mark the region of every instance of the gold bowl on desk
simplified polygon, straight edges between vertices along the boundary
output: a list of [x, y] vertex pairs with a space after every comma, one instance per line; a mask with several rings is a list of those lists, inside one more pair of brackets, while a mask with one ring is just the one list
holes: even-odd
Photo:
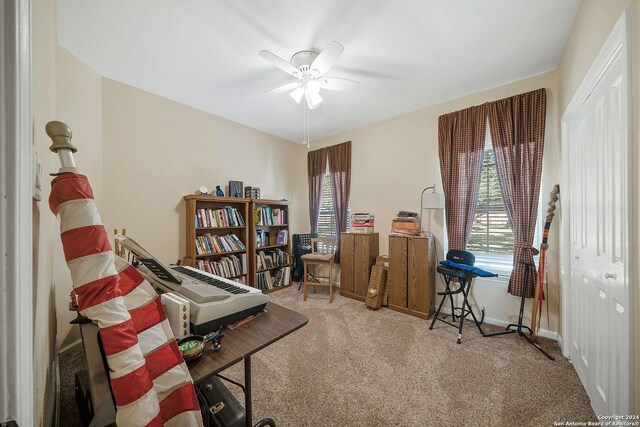
[[180, 339], [177, 344], [183, 358], [186, 362], [199, 358], [206, 348], [207, 342], [212, 341], [212, 349], [215, 351], [221, 347], [220, 341], [223, 335], [222, 332], [222, 326], [218, 330], [204, 336], [196, 335], [191, 336]]

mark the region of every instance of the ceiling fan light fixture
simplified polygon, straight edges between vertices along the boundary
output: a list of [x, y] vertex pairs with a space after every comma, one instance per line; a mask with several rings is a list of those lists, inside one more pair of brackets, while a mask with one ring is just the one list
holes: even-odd
[[323, 99], [319, 93], [319, 90], [314, 91], [312, 90], [307, 89], [309, 92], [309, 97], [313, 105], [317, 105], [321, 103], [323, 100]]
[[305, 90], [301, 87], [299, 87], [295, 89], [289, 94], [293, 100], [297, 103], [300, 103], [303, 96], [304, 96]]

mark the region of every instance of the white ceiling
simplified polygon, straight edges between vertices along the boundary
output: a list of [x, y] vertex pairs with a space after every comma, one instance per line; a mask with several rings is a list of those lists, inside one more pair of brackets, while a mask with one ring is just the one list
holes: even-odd
[[295, 142], [303, 139], [303, 104], [296, 104], [286, 93], [268, 96], [261, 93], [294, 79], [257, 55], [260, 50], [266, 49], [287, 60], [297, 51], [311, 49], [320, 51], [333, 39], [346, 48], [337, 63], [325, 76], [346, 78], [362, 82], [360, 89], [353, 93], [322, 91], [324, 101], [317, 110], [311, 111], [311, 140], [555, 69], [559, 61], [580, 0], [173, 0], [58, 0], [58, 36], [59, 44], [104, 76], [199, 109]]

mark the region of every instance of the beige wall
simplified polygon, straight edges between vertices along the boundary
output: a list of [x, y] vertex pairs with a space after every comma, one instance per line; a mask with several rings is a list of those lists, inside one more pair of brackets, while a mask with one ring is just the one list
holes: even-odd
[[39, 203], [40, 221], [36, 223], [34, 229], [40, 228], [39, 238], [34, 243], [34, 251], [38, 261], [37, 265], [38, 271], [33, 283], [34, 307], [34, 339], [33, 343], [34, 399], [34, 425], [51, 425], [53, 386], [52, 376], [55, 371], [54, 363], [56, 351], [56, 320], [55, 301], [52, 274], [53, 231], [55, 224], [55, 219], [49, 212], [46, 199], [49, 193], [48, 173], [53, 170], [55, 158], [47, 148], [51, 143], [44, 131], [44, 124], [54, 117], [55, 105], [55, 25], [53, 17], [55, 13], [55, 2], [50, 0], [32, 2], [32, 108], [34, 151], [38, 154], [43, 165], [44, 176], [43, 182], [44, 188], [43, 201]]
[[[352, 140], [352, 174], [351, 207], [353, 212], [370, 212], [376, 215], [376, 231], [380, 233], [380, 254], [388, 254], [388, 236], [392, 220], [400, 209], [419, 211], [421, 189], [435, 183], [439, 192], [442, 192], [438, 152], [438, 117], [443, 114], [539, 88], [547, 88], [547, 119], [541, 204], [547, 204], [547, 196], [558, 179], [558, 159], [559, 150], [557, 134], [557, 92], [555, 71], [495, 88], [321, 139], [313, 142], [312, 149]], [[512, 322], [517, 319], [519, 299], [506, 293], [506, 283], [480, 279], [474, 287], [475, 304], [485, 308], [487, 317], [500, 322]], [[548, 255], [551, 324], [548, 328], [545, 321], [542, 326], [554, 332], [558, 330], [558, 310], [559, 286], [557, 261], [558, 241], [553, 228]], [[444, 252], [444, 218], [442, 212], [438, 212], [431, 217], [431, 231], [436, 235], [439, 258]], [[429, 224], [426, 215], [423, 225], [427, 230]], [[306, 218], [308, 224], [308, 212]]]
[[55, 372], [55, 355], [58, 350], [79, 338], [79, 333], [68, 324], [75, 316], [68, 311], [69, 293], [71, 289], [70, 275], [65, 263], [60, 242], [57, 220], [49, 209], [47, 200], [50, 192], [50, 173], [58, 171], [59, 165], [57, 156], [48, 149], [51, 142], [44, 130], [46, 123], [51, 120], [62, 120], [70, 125], [74, 134], [74, 141], [80, 150], [75, 157], [83, 172], [88, 174], [95, 188], [100, 192], [102, 172], [101, 155], [101, 136], [100, 79], [99, 75], [55, 44], [55, 1], [43, 1], [33, 2], [32, 17], [32, 77], [33, 129], [34, 149], [43, 165], [43, 199], [39, 204], [39, 237], [37, 243], [38, 272], [34, 282], [34, 404], [36, 425], [51, 425], [51, 413], [55, 405], [52, 377]]
[[640, 326], [640, 290], [638, 286], [638, 274], [637, 267], [640, 263], [640, 253], [638, 243], [640, 236], [638, 212], [640, 212], [640, 198], [638, 192], [640, 185], [640, 177], [637, 166], [640, 162], [639, 138], [640, 112], [640, 4], [640, 0], [582, 0], [558, 69], [558, 85], [560, 96], [558, 115], [559, 120], [570, 102], [613, 27], [625, 9], [629, 7], [629, 19], [631, 31], [630, 41], [632, 76], [631, 88], [632, 92], [632, 154], [634, 163], [632, 181], [633, 214], [632, 219], [633, 230], [632, 249], [635, 270], [631, 280], [633, 300], [634, 329], [634, 393], [635, 413], [640, 412]]
[[[102, 139], [101, 76], [88, 66], [71, 55], [64, 49], [58, 46], [56, 50], [55, 63], [55, 119], [65, 122], [71, 127], [73, 134], [73, 141], [78, 150], [74, 157], [81, 173], [87, 175], [93, 188], [98, 209], [102, 209]], [[58, 346], [61, 350], [80, 339], [78, 327], [68, 323], [77, 316], [68, 310], [72, 286], [70, 274], [64, 259], [57, 227], [54, 231], [53, 248], [53, 274], [57, 312], [57, 326]], [[57, 166], [57, 156], [47, 151], [46, 156], [53, 158]], [[47, 208], [46, 215], [53, 216]]]
[[[292, 223], [297, 224], [300, 210], [308, 205], [299, 196], [300, 162], [307, 148], [108, 79], [103, 79], [102, 107], [103, 117], [103, 183], [102, 216], [108, 230], [126, 228], [129, 234], [163, 262], [175, 262], [185, 256], [185, 206], [182, 196], [195, 193], [200, 185], [206, 185], [211, 191], [218, 184], [224, 189], [230, 180], [239, 180], [248, 185], [260, 187], [262, 198], [287, 199], [292, 201], [291, 212]], [[298, 231], [292, 226], [292, 232]]]

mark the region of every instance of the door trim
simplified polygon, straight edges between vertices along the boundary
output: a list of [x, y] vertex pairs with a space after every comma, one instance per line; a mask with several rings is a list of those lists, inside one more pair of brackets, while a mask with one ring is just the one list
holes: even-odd
[[33, 403], [34, 389], [33, 348], [33, 326], [32, 223], [33, 170], [31, 120], [31, 0], [6, 0], [0, 6], [0, 58], [0, 129], [0, 165], [0, 208], [3, 213], [0, 217], [0, 249], [7, 254], [0, 263], [0, 292], [4, 297], [0, 299], [0, 307], [6, 319], [0, 326], [0, 366], [7, 369], [0, 374], [0, 423], [12, 419], [25, 426], [35, 424]]
[[[565, 189], [569, 180], [568, 126], [599, 82], [619, 55], [624, 63], [624, 77], [627, 82], [627, 102], [626, 106], [627, 122], [627, 143], [625, 149], [628, 171], [632, 171], [631, 141], [632, 133], [632, 96], [630, 80], [631, 72], [630, 67], [631, 63], [629, 45], [630, 45], [629, 16], [628, 10], [625, 10], [618, 20], [562, 116], [561, 121], [561, 131], [562, 181]], [[570, 338], [570, 295], [569, 291], [572, 259], [570, 257], [570, 225], [566, 219], [570, 218], [568, 203], [561, 206], [563, 219], [561, 227], [561, 277], [562, 281], [561, 292], [562, 323], [560, 340], [563, 356], [569, 357]], [[633, 296], [633, 278], [635, 274], [633, 245], [630, 238], [626, 248], [627, 269], [625, 267], [625, 279], [628, 284], [628, 305], [631, 310], [629, 314], [629, 348], [630, 374], [629, 389], [630, 403], [633, 403], [633, 353], [634, 349], [633, 340], [633, 322], [635, 310]], [[633, 230], [632, 216], [633, 210], [632, 196], [633, 181], [628, 175], [627, 195], [628, 207], [625, 213], [629, 231]]]

